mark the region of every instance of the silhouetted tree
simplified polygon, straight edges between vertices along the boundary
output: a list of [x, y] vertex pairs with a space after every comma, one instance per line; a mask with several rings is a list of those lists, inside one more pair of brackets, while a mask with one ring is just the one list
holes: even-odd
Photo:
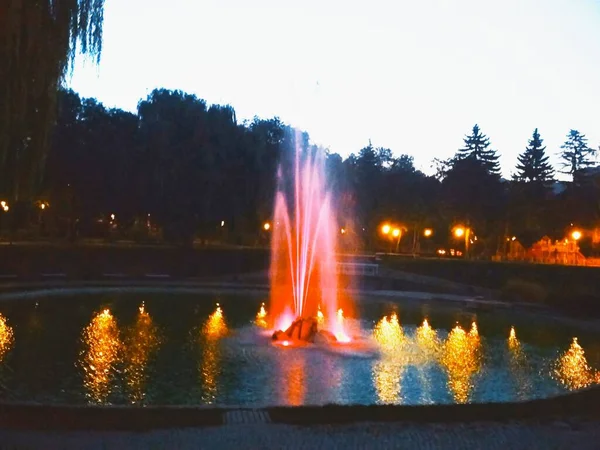
[[536, 128], [524, 152], [518, 156], [518, 163], [516, 167], [517, 171], [515, 179], [519, 181], [532, 182], [547, 182], [553, 180], [554, 171], [545, 152], [546, 147], [542, 146], [543, 140], [541, 138], [537, 128]]
[[568, 174], [574, 177], [578, 171], [594, 164], [593, 158], [596, 154], [596, 150], [588, 147], [586, 137], [578, 131], [572, 129], [567, 136], [567, 139], [561, 147], [562, 151], [560, 155], [562, 162], [561, 164], [563, 168], [562, 173]]
[[491, 174], [498, 175], [500, 174], [499, 157], [496, 151], [489, 148], [490, 146], [490, 140], [486, 135], [482, 134], [477, 124], [473, 127], [471, 135], [465, 136], [464, 140], [465, 146], [458, 151], [455, 158], [459, 160], [463, 160], [469, 158], [477, 161]]

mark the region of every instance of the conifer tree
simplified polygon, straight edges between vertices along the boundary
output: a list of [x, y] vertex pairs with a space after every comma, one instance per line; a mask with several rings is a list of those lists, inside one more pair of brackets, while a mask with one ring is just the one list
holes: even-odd
[[545, 152], [546, 147], [542, 146], [543, 142], [537, 128], [536, 128], [524, 152], [518, 156], [517, 173], [514, 178], [518, 181], [533, 182], [544, 182], [553, 180], [554, 171]]
[[476, 123], [472, 130], [472, 134], [464, 137], [465, 148], [459, 149], [456, 155], [457, 160], [473, 159], [477, 161], [486, 169], [488, 173], [500, 176], [500, 169], [498, 161], [499, 157], [496, 151], [490, 148], [490, 140], [486, 135], [482, 134], [478, 125]]

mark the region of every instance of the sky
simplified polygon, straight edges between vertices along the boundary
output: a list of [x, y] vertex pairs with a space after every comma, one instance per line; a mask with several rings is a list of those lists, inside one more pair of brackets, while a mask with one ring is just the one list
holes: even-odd
[[503, 174], [509, 177], [534, 128], [538, 128], [554, 163], [569, 130], [576, 129], [588, 136], [590, 146], [600, 147], [600, 0], [295, 0], [105, 0], [104, 48], [99, 66], [80, 58], [68, 85], [85, 97], [96, 97], [107, 106], [135, 111], [137, 103], [157, 87], [184, 90], [212, 103], [233, 105], [239, 120], [279, 116], [286, 123], [309, 132], [312, 141], [346, 157], [369, 144], [390, 148], [396, 154], [412, 154], [417, 168], [432, 174], [431, 159], [452, 157], [476, 122], [500, 154]]

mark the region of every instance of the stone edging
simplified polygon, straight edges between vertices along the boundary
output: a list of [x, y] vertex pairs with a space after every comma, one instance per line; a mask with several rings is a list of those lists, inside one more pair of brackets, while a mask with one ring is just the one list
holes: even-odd
[[9, 429], [70, 431], [75, 430], [98, 431], [144, 431], [158, 429], [217, 426], [226, 424], [245, 425], [270, 423], [294, 425], [321, 425], [369, 422], [455, 423], [498, 422], [521, 420], [547, 421], [575, 417], [600, 417], [600, 387], [555, 397], [524, 402], [451, 405], [371, 405], [339, 405], [251, 408], [203, 407], [174, 407], [82, 406], [56, 406], [29, 404], [0, 403], [0, 428]]

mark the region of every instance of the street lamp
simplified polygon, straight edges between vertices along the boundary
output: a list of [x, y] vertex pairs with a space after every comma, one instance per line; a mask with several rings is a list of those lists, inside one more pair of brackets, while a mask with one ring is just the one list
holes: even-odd
[[469, 249], [470, 237], [471, 229], [467, 227], [460, 225], [455, 227], [454, 226], [453, 232], [454, 236], [459, 239], [463, 237], [464, 235], [465, 253], [465, 257], [468, 257], [469, 253]]
[[433, 230], [429, 228], [425, 228], [427, 229], [424, 229], [423, 234], [425, 237], [431, 237], [433, 233]]
[[340, 231], [340, 232], [342, 235], [346, 233], [346, 229], [345, 228], [341, 228]]
[[381, 230], [384, 235], [388, 235], [389, 234], [391, 230], [391, 226], [388, 224], [384, 224], [381, 229]]
[[263, 229], [266, 231], [269, 231], [271, 227], [270, 223], [269, 222], [265, 222], [263, 225]]
[[455, 236], [455, 237], [459, 238], [463, 237], [465, 233], [465, 229], [464, 228], [459, 226], [454, 228], [453, 232]]
[[578, 230], [574, 230], [571, 234], [572, 239], [576, 241], [578, 241], [582, 236], [582, 232]]

